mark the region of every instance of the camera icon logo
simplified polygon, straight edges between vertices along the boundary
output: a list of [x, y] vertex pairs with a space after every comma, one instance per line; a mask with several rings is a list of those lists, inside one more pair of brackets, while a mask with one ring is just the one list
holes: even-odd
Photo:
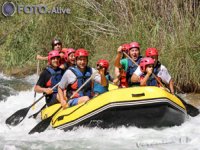
[[14, 3], [12, 2], [4, 2], [2, 6], [2, 11], [3, 15], [7, 17], [10, 16], [14, 15], [15, 11], [16, 13], [16, 8]]

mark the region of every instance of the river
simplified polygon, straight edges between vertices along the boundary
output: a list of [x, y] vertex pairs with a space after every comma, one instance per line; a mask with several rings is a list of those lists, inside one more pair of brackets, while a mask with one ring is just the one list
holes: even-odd
[[[5, 120], [12, 114], [18, 110], [30, 106], [33, 102], [34, 93], [33, 90], [33, 86], [37, 79], [37, 75], [30, 76], [23, 79], [17, 79], [0, 74], [0, 117], [1, 115], [0, 124], [0, 149], [5, 150], [23, 150], [30, 149], [37, 150], [70, 149], [79, 150], [84, 149], [99, 150], [106, 149], [113, 150], [117, 149], [124, 150], [140, 149], [145, 150], [163, 150], [174, 149], [195, 150], [200, 149], [200, 115], [195, 117], [190, 117], [181, 126], [177, 126], [164, 128], [148, 128], [144, 129], [135, 127], [123, 127], [106, 129], [81, 127], [75, 130], [66, 132], [57, 129], [55, 130], [49, 129], [42, 133], [37, 133], [29, 136], [28, 132], [41, 120], [37, 119], [30, 119], [27, 117], [40, 109], [44, 103], [44, 99], [36, 105], [35, 110], [31, 109], [25, 119], [16, 127], [10, 127], [5, 124]], [[186, 94], [186, 98], [198, 107], [200, 104], [200, 95], [196, 94]], [[37, 94], [37, 99], [41, 96]]]

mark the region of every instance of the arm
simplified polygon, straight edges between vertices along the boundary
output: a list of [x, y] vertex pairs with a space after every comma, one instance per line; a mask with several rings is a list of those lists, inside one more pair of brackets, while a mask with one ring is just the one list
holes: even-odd
[[34, 91], [38, 93], [46, 93], [48, 96], [48, 94], [52, 94], [53, 92], [54, 91], [50, 88], [48, 88], [45, 86], [47, 82], [48, 82], [51, 77], [51, 74], [49, 73], [45, 70], [40, 74], [40, 76], [34, 88]]
[[140, 78], [141, 77], [137, 76], [134, 72], [131, 77], [131, 82], [135, 83], [136, 82], [140, 82]]
[[138, 66], [134, 73], [132, 74], [131, 78], [131, 82], [136, 83], [136, 82], [140, 82], [140, 77], [142, 74], [142, 73], [139, 66]]
[[34, 91], [38, 93], [46, 93], [48, 95], [53, 93], [53, 89], [49, 88], [44, 88], [38, 85], [37, 85], [34, 87]]
[[61, 105], [64, 109], [68, 107], [68, 106], [67, 102], [68, 98], [64, 96], [64, 90], [62, 89], [58, 86], [58, 100], [61, 104]]
[[175, 95], [174, 94], [174, 84], [172, 78], [169, 83], [169, 87], [171, 94]]
[[76, 80], [76, 76], [70, 71], [72, 70], [67, 70], [64, 74], [59, 84], [58, 89], [58, 97], [57, 95], [58, 100], [61, 104], [64, 110], [67, 106], [68, 108], [68, 106], [67, 99], [68, 101], [67, 94], [65, 97], [65, 90], [68, 86], [70, 84], [74, 83]]
[[108, 85], [107, 80], [104, 73], [105, 73], [105, 68], [103, 68], [99, 70], [99, 73], [101, 77], [101, 85], [103, 86], [107, 86]]
[[48, 60], [48, 56], [45, 56], [37, 55], [36, 59], [39, 60]]
[[146, 74], [144, 78], [140, 81], [140, 85], [142, 86], [146, 86], [146, 83], [150, 76], [150, 74]]
[[120, 46], [117, 51], [117, 55], [115, 59], [114, 66], [120, 68], [122, 67], [120, 63], [120, 61], [122, 57], [122, 46]]
[[162, 82], [166, 84], [166, 86], [167, 84], [169, 88], [171, 93], [174, 94], [174, 84], [172, 79], [166, 67], [162, 65], [161, 66], [161, 70], [159, 71], [157, 76], [161, 78]]
[[146, 86], [147, 84], [146, 85], [147, 81], [151, 75], [153, 71], [153, 68], [148, 68], [147, 66], [146, 70], [146, 74], [144, 78], [140, 81], [140, 85], [142, 86]]

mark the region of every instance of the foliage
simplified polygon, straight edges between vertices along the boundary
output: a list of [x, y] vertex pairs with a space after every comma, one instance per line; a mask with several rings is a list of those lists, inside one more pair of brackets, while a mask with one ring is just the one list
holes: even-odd
[[[54, 7], [71, 8], [71, 14], [41, 14], [39, 15], [18, 13], [11, 17], [7, 17], [0, 16], [1, 21], [0, 38], [0, 49], [1, 47], [0, 57], [2, 58], [0, 63], [2, 67], [7, 68], [30, 66], [35, 64], [35, 59], [36, 53], [46, 55], [51, 49], [51, 41], [54, 37], [58, 37], [62, 39], [64, 47], [72, 47], [76, 48], [83, 47], [90, 51], [90, 64], [94, 67], [97, 60], [101, 58], [108, 59], [113, 65], [117, 49], [121, 44], [133, 41], [139, 41], [142, 47], [142, 55], [147, 47], [155, 47], [159, 49], [159, 58], [163, 64], [167, 67], [175, 81], [176, 85], [187, 91], [200, 91], [199, 61], [200, 53], [200, 21], [199, 17], [200, 11], [200, 2], [197, 0], [184, 1], [186, 0], [147, 0], [143, 1], [139, 0], [70, 0], [59, 0], [55, 1], [51, 0], [43, 0], [32, 1], [25, 0], [23, 1], [15, 1], [15, 3], [26, 5], [27, 4], [45, 4], [50, 9]], [[112, 64], [110, 70], [114, 69]]]

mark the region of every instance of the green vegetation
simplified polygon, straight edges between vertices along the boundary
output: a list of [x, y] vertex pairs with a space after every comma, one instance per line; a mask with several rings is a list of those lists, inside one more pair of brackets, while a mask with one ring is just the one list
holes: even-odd
[[[198, 0], [192, 0], [188, 1], [182, 0], [121, 0], [59, 0], [55, 1], [51, 0], [26, 0], [22, 1], [16, 0], [15, 3], [26, 5], [29, 4], [47, 4], [49, 9], [56, 6], [71, 9], [71, 14], [67, 15], [61, 14], [52, 14], [30, 15], [22, 13], [9, 17], [0, 16], [0, 21], [1, 25], [0, 32], [0, 66], [5, 70], [9, 70], [13, 68], [20, 67], [36, 68], [36, 62], [35, 58], [37, 53], [45, 56], [51, 49], [51, 41], [54, 37], [58, 37], [62, 39], [64, 47], [72, 47], [76, 48], [83, 47], [89, 50], [91, 55], [90, 59], [90, 63], [93, 67], [99, 58], [103, 58], [108, 59], [112, 65], [117, 49], [121, 44], [133, 41], [138, 41], [142, 45], [142, 55], [147, 47], [155, 47], [159, 49], [159, 57], [161, 61], [169, 70], [177, 86], [181, 87], [183, 91], [200, 91], [200, 78], [199, 74], [200, 58], [200, 3]], [[111, 71], [114, 68], [111, 64]], [[42, 64], [45, 66], [45, 62]]]

